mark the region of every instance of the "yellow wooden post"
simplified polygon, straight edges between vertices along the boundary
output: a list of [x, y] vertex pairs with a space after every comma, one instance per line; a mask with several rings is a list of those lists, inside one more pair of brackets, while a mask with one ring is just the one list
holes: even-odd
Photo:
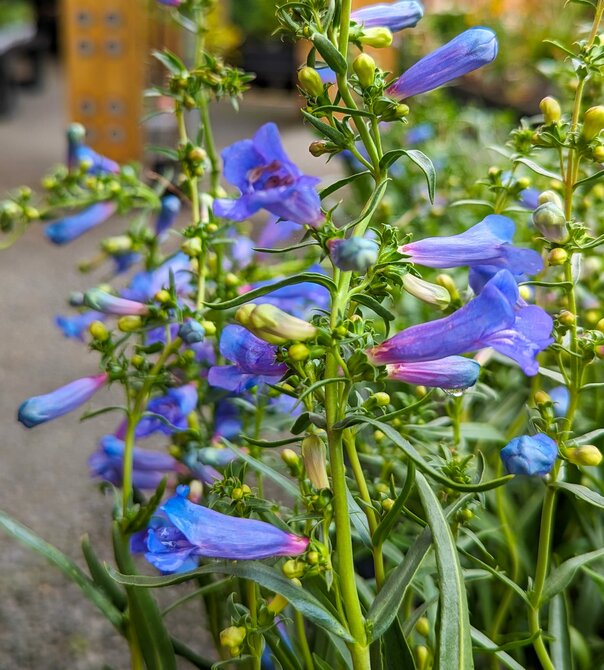
[[82, 123], [88, 130], [87, 142], [96, 150], [118, 161], [136, 160], [142, 157], [143, 139], [141, 122], [145, 72], [147, 62], [148, 3], [143, 0], [64, 0], [61, 15], [64, 40], [63, 45], [67, 76], [67, 99], [69, 120]]

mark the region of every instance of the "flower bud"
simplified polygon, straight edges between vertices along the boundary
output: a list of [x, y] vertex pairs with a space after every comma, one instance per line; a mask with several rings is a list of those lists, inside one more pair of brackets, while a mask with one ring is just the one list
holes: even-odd
[[382, 508], [386, 513], [390, 511], [394, 506], [394, 500], [391, 498], [386, 498], [381, 502], [381, 506]]
[[532, 218], [533, 223], [539, 232], [547, 239], [552, 242], [559, 243], [565, 243], [569, 238], [564, 212], [555, 204], [551, 202], [546, 202], [538, 207], [533, 213]]
[[314, 68], [306, 66], [300, 69], [298, 73], [298, 80], [301, 88], [311, 96], [315, 98], [323, 94], [323, 83], [319, 74]]
[[418, 670], [426, 670], [428, 666], [429, 658], [429, 651], [427, 647], [423, 645], [418, 645], [420, 646], [415, 647], [414, 653]]
[[136, 331], [140, 329], [142, 325], [142, 320], [140, 316], [128, 315], [129, 316], [124, 316], [117, 320], [117, 324], [118, 328], [123, 332], [132, 332]]
[[205, 335], [210, 337], [215, 335], [217, 331], [216, 326], [213, 321], [204, 320], [200, 322], [205, 332]]
[[507, 472], [516, 475], [544, 476], [550, 472], [553, 467], [558, 455], [558, 448], [557, 443], [545, 434], [538, 434], [534, 436], [523, 435], [513, 439], [501, 450], [500, 455]]
[[230, 626], [220, 632], [220, 642], [222, 646], [232, 650], [235, 648], [239, 648], [245, 639], [247, 632], [245, 627], [237, 626]]
[[309, 146], [309, 152], [315, 157], [319, 157], [326, 154], [331, 154], [338, 150], [338, 147], [332, 143], [325, 140], [317, 140], [312, 142]]
[[272, 344], [282, 344], [292, 340], [297, 341], [303, 341], [313, 338], [317, 333], [317, 329], [308, 322], [291, 315], [270, 304], [264, 304], [258, 305], [251, 303], [240, 308], [235, 315], [236, 320], [256, 336]]
[[183, 341], [187, 345], [195, 344], [203, 341], [205, 336], [205, 330], [199, 322], [193, 319], [190, 319], [182, 324], [179, 328], [178, 335]]
[[569, 461], [570, 462], [576, 465], [587, 466], [598, 466], [602, 460], [602, 454], [598, 448], [592, 445], [582, 445], [584, 446], [568, 448], [566, 454]]
[[88, 291], [83, 296], [83, 303], [90, 308], [100, 312], [119, 316], [128, 315], [137, 315], [141, 316], [149, 313], [149, 309], [147, 305], [139, 302], [115, 296], [99, 287]]
[[571, 327], [576, 324], [576, 316], [571, 312], [567, 310], [562, 310], [558, 316], [558, 320], [560, 324], [566, 327]]
[[291, 449], [287, 448], [282, 450], [281, 454], [281, 458], [288, 467], [293, 468], [298, 468], [300, 461], [298, 454]]
[[105, 325], [102, 321], [96, 320], [90, 324], [88, 329], [91, 336], [96, 340], [100, 342], [105, 342], [109, 337], [109, 332]]
[[546, 124], [551, 124], [559, 122], [561, 118], [561, 109], [560, 105], [556, 99], [550, 96], [548, 96], [541, 100], [539, 107], [543, 114], [544, 118]]
[[546, 407], [552, 405], [552, 400], [550, 396], [543, 390], [538, 390], [534, 395], [534, 401], [537, 407], [542, 407], [540, 406]]
[[183, 243], [181, 247], [183, 252], [190, 257], [196, 257], [200, 255], [202, 250], [202, 243], [199, 238], [195, 237], [187, 240]]
[[335, 265], [341, 270], [361, 273], [365, 273], [370, 267], [376, 263], [379, 253], [379, 245], [372, 240], [358, 237], [354, 237], [347, 239], [332, 239], [327, 242], [331, 258]]
[[593, 156], [596, 161], [600, 163], [604, 163], [604, 146], [600, 145], [601, 146], [596, 147], [593, 152]]
[[426, 303], [435, 305], [444, 310], [450, 304], [451, 296], [447, 288], [440, 285], [430, 283], [410, 273], [403, 275], [403, 288], [410, 294]]
[[326, 448], [324, 442], [316, 435], [308, 435], [302, 442], [301, 451], [306, 473], [314, 487], [318, 489], [326, 489], [330, 486], [326, 468]]
[[551, 266], [557, 266], [562, 265], [567, 262], [568, 258], [568, 253], [565, 249], [561, 248], [554, 248], [548, 256], [548, 264]]
[[104, 240], [101, 244], [102, 249], [109, 254], [117, 254], [126, 252], [132, 250], [132, 239], [127, 235], [121, 235], [119, 236], [111, 237]]
[[281, 613], [289, 603], [289, 602], [286, 598], [279, 594], [277, 594], [269, 601], [267, 605], [267, 609], [274, 615]]
[[395, 121], [403, 118], [408, 115], [410, 110], [409, 106], [403, 103], [396, 104], [390, 104], [381, 110], [375, 110], [380, 116], [380, 121]]
[[562, 199], [560, 197], [555, 191], [549, 190], [545, 190], [538, 196], [538, 200], [539, 206], [549, 202], [554, 204], [560, 209], [562, 209], [563, 205]]
[[169, 291], [165, 289], [161, 289], [155, 294], [154, 299], [161, 304], [168, 304], [172, 301], [172, 297]]
[[360, 43], [375, 48], [383, 48], [388, 47], [392, 44], [393, 38], [392, 32], [388, 28], [382, 27], [366, 28], [359, 38]]
[[596, 137], [604, 127], [604, 106], [600, 105], [592, 107], [585, 112], [583, 123], [583, 135], [586, 140], [590, 141]]
[[357, 56], [353, 62], [353, 68], [363, 89], [368, 88], [373, 85], [375, 78], [376, 64], [373, 58], [367, 54], [362, 53]]
[[449, 275], [443, 273], [438, 275], [435, 280], [437, 285], [444, 287], [448, 292], [451, 300], [455, 300], [459, 299], [459, 293], [454, 281]]
[[283, 573], [288, 579], [292, 579], [302, 577], [305, 571], [305, 564], [301, 561], [294, 559], [290, 559], [283, 564], [282, 569]]
[[420, 617], [417, 622], [415, 626], [417, 633], [423, 637], [427, 638], [430, 632], [430, 626], [429, 621], [427, 617]]
[[308, 359], [310, 355], [310, 351], [308, 347], [300, 342], [289, 347], [288, 352], [289, 357], [293, 360], [298, 362], [303, 361]]

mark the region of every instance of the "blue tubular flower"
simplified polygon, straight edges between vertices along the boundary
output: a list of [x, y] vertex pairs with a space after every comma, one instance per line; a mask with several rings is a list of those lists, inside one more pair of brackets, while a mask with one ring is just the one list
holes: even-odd
[[391, 32], [396, 32], [407, 28], [414, 27], [423, 16], [423, 7], [419, 2], [413, 1], [399, 1], [399, 2], [370, 5], [351, 12], [351, 19], [357, 23], [362, 24], [365, 28], [380, 27], [387, 27]]
[[538, 371], [537, 354], [554, 341], [550, 336], [553, 326], [552, 318], [540, 307], [527, 305], [519, 297], [518, 288], [513, 276], [506, 270], [501, 270], [486, 285], [480, 294], [456, 312], [445, 318], [408, 328], [369, 351], [369, 356], [374, 364], [389, 364], [428, 361], [490, 347], [517, 362], [527, 375], [535, 375]]
[[69, 126], [67, 133], [68, 149], [67, 158], [67, 165], [71, 171], [84, 165], [86, 166], [86, 171], [90, 174], [117, 173], [121, 170], [118, 163], [106, 157], [99, 154], [89, 147], [84, 144], [84, 140], [86, 132], [84, 127], [78, 123], [74, 123]]
[[224, 171], [226, 180], [241, 190], [241, 196], [236, 200], [216, 199], [214, 203], [214, 212], [217, 216], [241, 222], [262, 208], [277, 216], [303, 225], [318, 226], [324, 218], [321, 210], [319, 197], [314, 187], [321, 181], [317, 178], [303, 175], [294, 163], [290, 161], [282, 146], [277, 127], [274, 123], [267, 123], [258, 130], [253, 138], [237, 142], [223, 151]]
[[161, 198], [161, 208], [155, 223], [155, 233], [158, 238], [162, 238], [165, 232], [172, 227], [181, 209], [181, 201], [176, 195], [168, 194]]
[[144, 302], [152, 299], [159, 290], [170, 287], [170, 274], [173, 274], [176, 291], [179, 295], [187, 292], [190, 286], [191, 274], [189, 258], [183, 253], [178, 253], [169, 259], [156, 269], [150, 272], [143, 271], [134, 275], [129, 286], [121, 292], [123, 297], [137, 301]]
[[[231, 560], [257, 560], [271, 557], [297, 555], [305, 551], [308, 544], [307, 539], [281, 530], [263, 521], [245, 518], [232, 517], [193, 503], [187, 499], [188, 487], [179, 485], [176, 494], [159, 508], [164, 515], [154, 517], [147, 531], [145, 540], [146, 548], [145, 557], [150, 563], [163, 572], [175, 572], [191, 565], [191, 560], [197, 557], [216, 558]], [[140, 549], [140, 540], [133, 543], [132, 550]]]
[[99, 288], [88, 290], [84, 295], [84, 304], [94, 310], [107, 314], [122, 316], [134, 315], [143, 316], [149, 314], [149, 307], [140, 302], [115, 296]]
[[276, 363], [275, 358], [276, 348], [258, 338], [243, 327], [236, 325], [229, 325], [223, 330], [220, 342], [220, 352], [224, 358], [235, 363], [231, 365], [210, 367], [208, 379], [210, 385], [228, 390], [236, 393], [240, 393], [263, 383], [274, 383], [286, 373], [287, 365]]
[[178, 330], [178, 336], [182, 339], [184, 343], [190, 345], [199, 343], [203, 341], [205, 337], [205, 330], [201, 324], [197, 321], [192, 319], [189, 319], [180, 326]]
[[506, 268], [515, 275], [535, 274], [543, 270], [543, 262], [540, 254], [531, 249], [518, 248], [511, 244], [515, 230], [515, 224], [511, 219], [498, 215], [490, 215], [461, 234], [452, 236], [427, 238], [406, 244], [398, 248], [401, 253], [409, 255], [414, 263], [434, 268], [448, 268], [462, 266], [490, 265], [499, 268]]
[[554, 414], [557, 417], [565, 417], [567, 414], [570, 401], [570, 392], [566, 386], [558, 386], [551, 389], [548, 393], [552, 401]]
[[[133, 487], [141, 489], [156, 489], [165, 476], [178, 470], [179, 466], [178, 462], [170, 455], [163, 453], [135, 447], [133, 451]], [[91, 476], [99, 478], [116, 486], [121, 486], [123, 477], [123, 459], [125, 447], [124, 442], [113, 435], [105, 435], [100, 441], [98, 450], [92, 454], [88, 460]]]
[[30, 398], [20, 405], [18, 412], [18, 419], [25, 427], [30, 428], [56, 418], [72, 411], [88, 401], [106, 382], [109, 376], [105, 373], [99, 375], [84, 377], [73, 381], [47, 394]]
[[387, 89], [387, 94], [398, 99], [403, 99], [435, 89], [452, 80], [475, 70], [493, 61], [496, 57], [498, 48], [496, 36], [492, 30], [482, 27], [476, 27], [465, 31], [443, 46], [423, 58], [412, 66]]
[[534, 436], [524, 435], [513, 439], [501, 450], [500, 455], [507, 472], [516, 475], [544, 476], [550, 472], [553, 467], [558, 455], [558, 447], [556, 442], [545, 434], [538, 434]]
[[387, 375], [389, 379], [414, 384], [441, 388], [446, 390], [465, 389], [475, 384], [480, 372], [480, 366], [476, 361], [459, 356], [451, 356], [437, 360], [392, 364], [386, 366]]
[[89, 230], [103, 223], [113, 215], [117, 208], [117, 204], [112, 201], [107, 202], [99, 202], [75, 214], [63, 218], [47, 225], [44, 229], [44, 233], [49, 240], [55, 244], [60, 245], [66, 244], [74, 240], [82, 235]]
[[231, 440], [238, 437], [242, 430], [243, 425], [240, 413], [239, 408], [227, 398], [217, 402], [214, 417], [214, 431], [212, 437], [212, 443], [219, 442], [222, 437]]
[[97, 321], [104, 321], [105, 315], [100, 312], [90, 310], [84, 313], [67, 316], [58, 315], [55, 319], [55, 323], [66, 338], [77, 339], [84, 342], [84, 334], [92, 322]]
[[539, 205], [539, 197], [541, 192], [537, 189], [533, 188], [526, 188], [519, 193], [520, 201], [520, 205], [530, 210], [535, 210]]
[[145, 437], [158, 431], [167, 435], [187, 429], [187, 416], [194, 411], [197, 405], [198, 396], [196, 387], [192, 384], [188, 384], [181, 387], [168, 389], [166, 395], [154, 398], [148, 403], [147, 412], [160, 416], [143, 416], [136, 429], [136, 437]]

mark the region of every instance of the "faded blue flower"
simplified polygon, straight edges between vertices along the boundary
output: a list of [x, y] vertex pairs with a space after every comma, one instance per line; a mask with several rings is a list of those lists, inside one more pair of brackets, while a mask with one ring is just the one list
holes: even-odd
[[181, 202], [179, 198], [171, 193], [161, 198], [161, 207], [155, 223], [155, 230], [156, 236], [162, 240], [166, 233], [173, 226], [181, 209]]
[[395, 32], [415, 26], [423, 16], [423, 8], [420, 2], [412, 1], [400, 1], [391, 3], [382, 3], [373, 5], [369, 5], [356, 10], [351, 13], [351, 19], [358, 24], [362, 24], [365, 28], [382, 27], [388, 28], [391, 32]]
[[416, 362], [390, 364], [385, 367], [389, 379], [424, 386], [441, 388], [447, 390], [465, 389], [475, 385], [480, 372], [480, 366], [476, 361], [460, 356], [450, 356], [442, 359]]
[[365, 273], [370, 267], [376, 263], [379, 253], [379, 244], [372, 240], [360, 237], [353, 237], [346, 239], [332, 239], [328, 241], [328, 246], [331, 258], [335, 266], [344, 271], [350, 271], [360, 273]]
[[454, 313], [447, 317], [407, 328], [369, 351], [370, 360], [376, 364], [389, 364], [428, 361], [490, 347], [517, 362], [527, 375], [535, 375], [538, 371], [537, 354], [553, 342], [551, 335], [553, 324], [551, 317], [538, 306], [528, 305], [520, 299], [517, 285], [512, 274], [502, 269], [488, 282], [479, 295]]
[[68, 316], [58, 315], [55, 319], [55, 323], [62, 332], [65, 337], [72, 339], [77, 339], [84, 342], [84, 334], [92, 322], [97, 321], [102, 321], [106, 318], [103, 313], [91, 310], [85, 312]]
[[194, 568], [197, 557], [216, 558], [231, 560], [257, 560], [271, 557], [297, 555], [305, 551], [308, 544], [307, 539], [284, 531], [263, 521], [229, 516], [191, 502], [187, 499], [188, 487], [179, 485], [176, 494], [160, 507], [160, 514], [154, 516], [146, 532], [133, 537], [132, 551], [137, 552], [143, 551], [147, 560], [164, 574]]
[[151, 300], [157, 292], [170, 286], [170, 275], [174, 276], [174, 281], [177, 294], [182, 295], [187, 293], [190, 288], [191, 276], [190, 261], [186, 254], [181, 252], [176, 254], [153, 271], [144, 271], [136, 273], [128, 286], [121, 293], [123, 297], [132, 300], [143, 302]]
[[81, 211], [46, 225], [44, 229], [44, 233], [49, 240], [55, 244], [60, 245], [66, 244], [76, 239], [89, 230], [103, 223], [113, 215], [117, 209], [117, 204], [112, 201], [96, 203]]
[[263, 383], [274, 383], [284, 375], [287, 370], [287, 365], [276, 362], [275, 358], [276, 348], [260, 339], [241, 326], [235, 325], [229, 325], [223, 330], [220, 341], [220, 352], [225, 359], [232, 361], [232, 365], [211, 367], [208, 376], [208, 381], [210, 385], [237, 393], [242, 392]]
[[545, 434], [539, 434], [532, 436], [525, 435], [514, 438], [499, 453], [507, 472], [516, 475], [545, 476], [551, 471], [558, 456], [558, 447], [556, 442]]
[[119, 164], [112, 160], [98, 153], [91, 148], [84, 144], [86, 130], [80, 123], [73, 123], [68, 127], [67, 134], [68, 149], [67, 154], [67, 165], [71, 171], [85, 164], [87, 173], [96, 175], [110, 173], [117, 173], [121, 170]]
[[429, 91], [433, 90], [452, 80], [475, 70], [493, 61], [497, 54], [498, 48], [496, 35], [492, 30], [482, 27], [476, 27], [465, 31], [443, 46], [423, 58], [412, 66], [387, 89], [387, 94], [398, 99], [403, 99]]
[[84, 377], [73, 381], [47, 394], [30, 398], [21, 404], [18, 411], [18, 419], [25, 427], [30, 428], [54, 419], [72, 411], [88, 401], [107, 382], [108, 376], [105, 372], [98, 375]]
[[235, 143], [223, 151], [224, 175], [228, 182], [240, 189], [241, 195], [237, 200], [223, 199], [216, 199], [214, 203], [214, 212], [217, 216], [241, 222], [262, 208], [279, 217], [304, 225], [317, 226], [323, 221], [319, 196], [314, 187], [320, 182], [318, 178], [303, 175], [294, 163], [292, 163], [283, 149], [277, 127], [274, 123], [267, 123], [258, 130], [253, 139], [247, 139]]

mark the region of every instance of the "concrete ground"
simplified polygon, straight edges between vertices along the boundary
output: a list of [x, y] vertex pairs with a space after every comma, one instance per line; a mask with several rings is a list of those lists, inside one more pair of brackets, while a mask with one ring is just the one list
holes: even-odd
[[[44, 239], [40, 227], [35, 226], [14, 247], [0, 253], [0, 507], [82, 564], [79, 544], [81, 535], [87, 531], [102, 558], [109, 560], [110, 500], [102, 496], [88, 477], [87, 460], [98, 438], [114, 428], [114, 416], [102, 417], [80, 424], [76, 413], [27, 431], [16, 421], [16, 408], [26, 398], [46, 392], [75, 378], [96, 372], [96, 359], [82, 345], [63, 338], [53, 324], [54, 315], [66, 312], [66, 297], [70, 291], [89, 288], [92, 280], [74, 270], [78, 260], [93, 254], [101, 237], [120, 231], [120, 221], [112, 221], [101, 231], [95, 231], [65, 247], [53, 247]], [[129, 667], [126, 645], [88, 601], [84, 600], [79, 591], [41, 558], [22, 547], [0, 530], [0, 670], [94, 670], [109, 666], [116, 670]], [[51, 68], [43, 92], [21, 94], [14, 117], [0, 120], [0, 195], [22, 184], [36, 185], [47, 168], [63, 160], [65, 119], [63, 98], [64, 84], [59, 71]], [[251, 135], [260, 124], [270, 119], [279, 123], [287, 150], [305, 172], [322, 175], [335, 173], [337, 166], [312, 158], [306, 149], [313, 136], [301, 124], [295, 97], [261, 92], [250, 94], [250, 103], [237, 115], [226, 104], [214, 111], [218, 144], [222, 146]], [[193, 606], [174, 618], [178, 634], [185, 639], [200, 620], [200, 612]], [[108, 393], [94, 399], [98, 407], [110, 398]], [[196, 629], [192, 639], [200, 639]]]

